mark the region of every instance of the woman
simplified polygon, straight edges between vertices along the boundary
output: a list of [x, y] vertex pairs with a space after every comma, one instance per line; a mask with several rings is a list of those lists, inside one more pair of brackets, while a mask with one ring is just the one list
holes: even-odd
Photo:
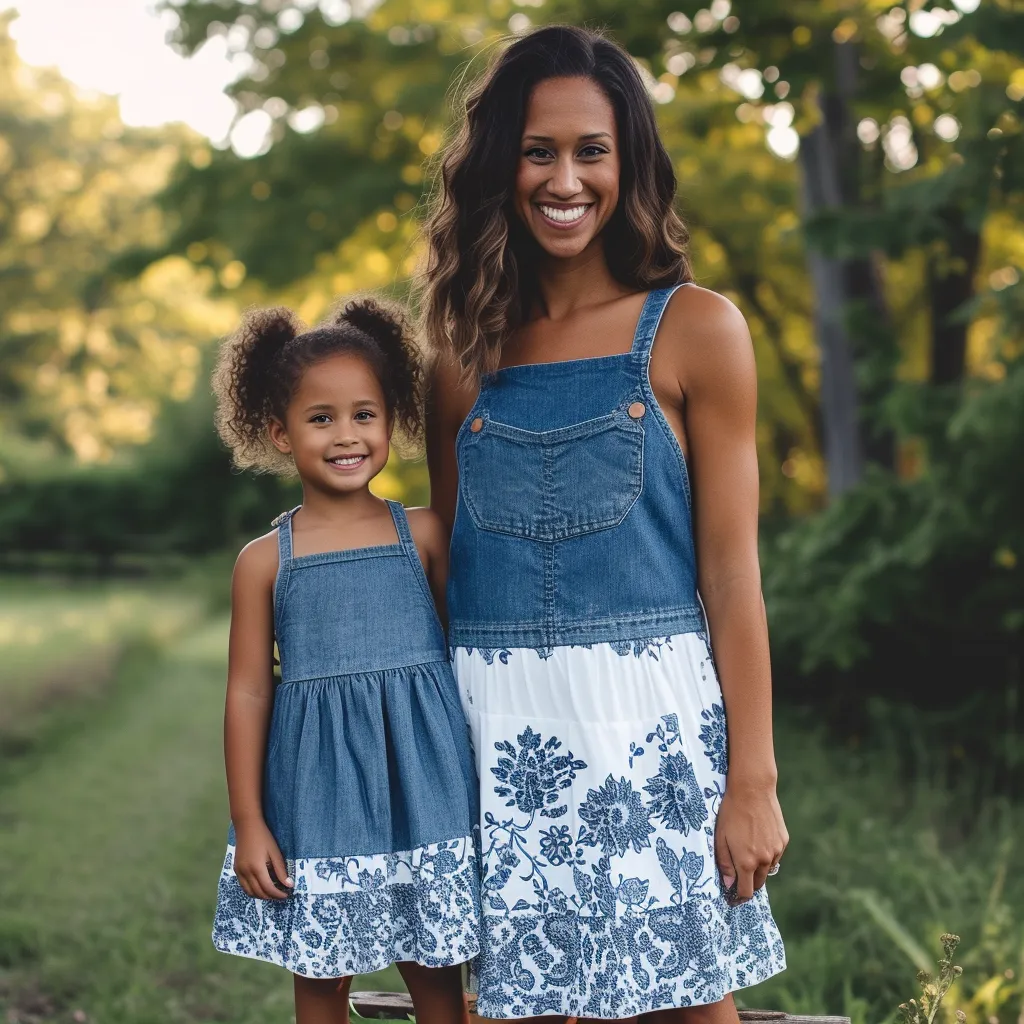
[[607, 1018], [684, 1012], [724, 1024], [737, 1019], [730, 993], [783, 970], [784, 953], [763, 887], [789, 841], [776, 795], [768, 649], [757, 556], [756, 378], [751, 343], [742, 315], [725, 298], [692, 285], [683, 226], [673, 210], [675, 181], [640, 74], [626, 53], [600, 35], [552, 26], [512, 43], [471, 93], [461, 130], [444, 155], [441, 192], [427, 231], [429, 252], [424, 303], [426, 332], [441, 354], [433, 385], [427, 443], [434, 505], [452, 532], [448, 637], [480, 771], [484, 910], [478, 1013], [499, 1018], [554, 1014]]

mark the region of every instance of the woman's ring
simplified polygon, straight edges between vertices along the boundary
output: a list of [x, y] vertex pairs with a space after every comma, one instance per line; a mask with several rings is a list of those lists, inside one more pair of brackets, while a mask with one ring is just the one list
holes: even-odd
[[770, 868], [767, 873], [769, 876], [773, 876], [779, 873], [780, 867], [780, 862], [776, 861]]

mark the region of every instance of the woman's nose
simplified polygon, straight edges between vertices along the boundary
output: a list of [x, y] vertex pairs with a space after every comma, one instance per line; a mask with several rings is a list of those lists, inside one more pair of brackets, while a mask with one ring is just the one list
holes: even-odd
[[570, 157], [558, 161], [554, 168], [554, 173], [548, 187], [552, 194], [560, 198], [569, 199], [581, 192], [581, 186], [574, 163]]

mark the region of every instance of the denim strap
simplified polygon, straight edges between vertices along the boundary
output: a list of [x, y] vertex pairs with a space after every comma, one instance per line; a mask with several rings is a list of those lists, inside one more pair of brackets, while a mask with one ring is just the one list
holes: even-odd
[[650, 357], [650, 353], [665, 309], [670, 298], [684, 284], [679, 284], [672, 287], [650, 291], [644, 304], [635, 332], [631, 352], [647, 361]]
[[430, 605], [431, 609], [435, 609], [434, 599], [417, 549], [411, 533], [405, 509], [401, 503], [387, 499], [387, 503], [391, 512], [401, 545], [409, 560], [411, 570], [418, 581], [424, 594]]
[[291, 510], [281, 514], [273, 520], [272, 525], [277, 527], [278, 539], [279, 570], [291, 562], [293, 555], [292, 528], [292, 518], [301, 506], [297, 506]]
[[301, 506], [297, 507], [280, 515], [274, 519], [272, 525], [277, 526], [278, 542], [278, 569], [275, 579], [273, 591], [275, 616], [275, 622], [280, 620], [283, 608], [283, 601], [291, 569], [293, 553], [292, 522], [293, 516]]

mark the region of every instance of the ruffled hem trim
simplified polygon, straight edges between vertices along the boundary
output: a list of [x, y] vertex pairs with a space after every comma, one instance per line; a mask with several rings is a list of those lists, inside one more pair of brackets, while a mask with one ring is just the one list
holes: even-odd
[[[233, 847], [229, 847], [220, 879], [212, 941], [218, 951], [275, 964], [303, 977], [332, 978], [374, 972], [400, 961], [412, 961], [432, 968], [466, 963], [479, 953], [479, 893], [476, 858], [472, 838], [465, 837], [412, 851], [361, 858], [319, 858], [289, 863], [289, 870], [295, 869], [296, 891], [284, 900], [260, 900], [247, 896], [233, 872]], [[328, 889], [308, 890], [311, 880]]]
[[[478, 992], [477, 1013], [484, 1018], [505, 1019], [550, 1015], [616, 1020], [655, 1011], [716, 1003], [729, 994], [761, 983], [787, 969], [784, 947], [762, 892], [750, 903], [721, 913], [718, 900], [702, 901], [706, 909], [714, 904], [719, 942], [707, 945], [694, 917], [673, 936], [668, 949], [643, 948], [636, 942], [639, 921], [572, 914], [537, 917], [536, 928], [561, 939], [558, 946], [530, 939], [537, 933], [520, 919], [485, 915], [483, 921], [485, 953], [471, 965], [471, 975]], [[534, 990], [536, 975], [543, 977], [546, 983]], [[583, 962], [589, 948], [591, 963]]]

